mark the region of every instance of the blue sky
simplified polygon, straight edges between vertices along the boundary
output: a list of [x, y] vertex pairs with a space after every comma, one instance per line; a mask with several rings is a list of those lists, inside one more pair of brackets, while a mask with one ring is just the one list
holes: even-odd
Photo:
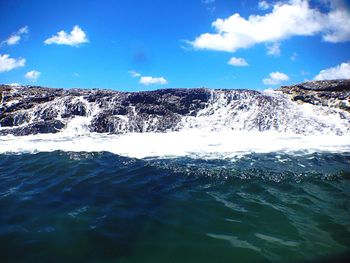
[[195, 87], [263, 89], [315, 79], [350, 78], [350, 14], [348, 1], [328, 0], [255, 1], [251, 0], [179, 0], [175, 1], [153, 0], [114, 0], [100, 1], [84, 0], [80, 1], [0, 0], [0, 83], [14, 83], [65, 88], [105, 88], [130, 91], [147, 90], [162, 88], [191, 88]]

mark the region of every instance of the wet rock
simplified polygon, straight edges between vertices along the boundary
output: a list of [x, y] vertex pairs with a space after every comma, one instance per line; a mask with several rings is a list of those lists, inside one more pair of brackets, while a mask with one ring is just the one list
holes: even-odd
[[350, 79], [345, 80], [335, 80], [317, 81], [307, 82], [295, 85], [289, 86], [283, 86], [277, 90], [289, 95], [293, 101], [318, 105], [337, 108], [350, 112]]
[[64, 118], [68, 118], [74, 116], [87, 116], [87, 110], [84, 104], [85, 103], [79, 102], [74, 103], [70, 103], [66, 105], [66, 108], [65, 113], [62, 114], [63, 119]]
[[90, 130], [93, 132], [102, 133], [115, 133], [117, 129], [115, 128], [118, 127], [118, 123], [120, 119], [105, 113], [101, 113], [103, 114], [100, 114], [93, 119], [90, 126]]
[[128, 108], [126, 107], [118, 106], [112, 110], [111, 114], [114, 115], [127, 115], [128, 113]]
[[0, 85], [0, 102], [2, 102], [3, 98], [3, 93], [6, 92], [10, 91], [11, 89], [11, 87], [7, 85]]
[[48, 107], [40, 111], [36, 112], [35, 117], [36, 115], [36, 119], [41, 119], [45, 121], [53, 120], [58, 117], [58, 110], [56, 108]]
[[[74, 89], [68, 90], [31, 86], [14, 87], [0, 84], [0, 135], [8, 134], [21, 135], [44, 133], [54, 133], [64, 129], [69, 122], [78, 116], [92, 117], [88, 125], [90, 132], [119, 134], [129, 132], [162, 132], [180, 129], [179, 124], [184, 117], [196, 117], [203, 110], [208, 109], [206, 114], [215, 114], [215, 108], [209, 106], [214, 96], [221, 96], [225, 103], [230, 105], [230, 115], [232, 119], [240, 112], [254, 112], [254, 119], [239, 124], [248, 130], [255, 128], [261, 131], [272, 129], [279, 129], [276, 114], [269, 112], [279, 107], [279, 101], [258, 91], [250, 90], [239, 90], [235, 91], [221, 90], [214, 91], [206, 89], [168, 89], [140, 92], [122, 92], [107, 90], [94, 90]], [[293, 101], [338, 108], [350, 112], [350, 80], [337, 80], [335, 81], [319, 81], [303, 83], [287, 87], [282, 87], [278, 90], [289, 95]], [[253, 111], [258, 107], [259, 111]]]
[[17, 128], [0, 130], [0, 135], [6, 135], [11, 134], [17, 136], [23, 136], [33, 134], [33, 135], [41, 133], [56, 133], [60, 131], [65, 128], [65, 124], [63, 122], [56, 120], [52, 120], [54, 121], [41, 121], [34, 123], [28, 125], [24, 127], [19, 127]]
[[11, 114], [7, 115], [0, 120], [0, 126], [3, 127], [7, 127], [18, 126], [29, 121], [30, 120], [30, 116], [26, 113], [21, 113], [17, 114]]
[[162, 116], [166, 115], [168, 113], [168, 109], [165, 106], [161, 105], [152, 105], [148, 106], [140, 104], [142, 105], [138, 106], [137, 111], [141, 113], [142, 114], [150, 114]]

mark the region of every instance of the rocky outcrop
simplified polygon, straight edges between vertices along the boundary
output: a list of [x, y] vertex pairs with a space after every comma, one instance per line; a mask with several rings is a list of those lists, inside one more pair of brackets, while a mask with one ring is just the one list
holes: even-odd
[[319, 105], [337, 108], [350, 112], [350, 79], [345, 80], [340, 80], [318, 81], [307, 82], [291, 86], [282, 86], [281, 88], [277, 89], [290, 96], [292, 100], [305, 103], [309, 103], [315, 105]]
[[86, 117], [90, 115], [89, 131], [103, 133], [116, 133], [157, 131], [161, 132], [174, 128], [184, 115], [194, 115], [205, 106], [210, 97], [210, 91], [206, 89], [169, 89], [135, 93], [106, 90], [95, 90], [73, 89], [69, 90], [48, 88], [32, 86], [16, 87], [1, 85], [0, 90], [1, 103], [0, 108], [0, 135], [12, 134], [17, 135], [24, 135], [42, 133], [51, 133], [60, 132], [72, 118], [80, 116]]
[[[211, 90], [202, 88], [198, 89], [168, 89], [140, 92], [121, 92], [108, 90], [62, 89], [57, 89], [33, 86], [16, 86], [0, 85], [0, 135], [14, 134], [19, 136], [42, 133], [56, 133], [65, 130], [69, 131], [82, 128], [83, 131], [90, 132], [118, 134], [132, 132], [156, 132], [175, 131], [183, 129], [201, 128], [215, 130], [225, 129], [234, 130], [252, 130], [261, 131], [270, 130], [308, 134], [317, 131], [321, 133], [325, 130], [338, 134], [343, 134], [348, 132], [350, 128], [350, 80], [339, 80], [335, 81], [318, 81], [304, 83], [287, 87], [280, 87], [279, 92], [290, 96], [291, 100], [281, 94], [268, 94], [253, 90]], [[327, 111], [322, 106], [323, 116], [334, 116], [340, 120], [337, 125], [327, 122], [324, 117], [318, 119], [318, 113], [312, 116], [299, 111], [300, 106], [290, 100], [315, 105], [328, 106]]]

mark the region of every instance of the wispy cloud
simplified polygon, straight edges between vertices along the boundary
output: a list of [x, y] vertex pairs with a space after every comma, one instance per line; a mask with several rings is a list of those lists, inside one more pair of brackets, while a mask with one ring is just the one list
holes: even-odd
[[36, 70], [31, 70], [33, 71], [30, 71], [25, 74], [25, 78], [26, 78], [34, 82], [40, 77], [41, 74], [42, 73]]
[[201, 2], [204, 4], [210, 4], [215, 3], [215, 0], [202, 0]]
[[267, 51], [267, 55], [274, 56], [279, 56], [281, 55], [281, 51], [280, 46], [282, 45], [278, 42], [277, 42], [270, 44], [266, 44]]
[[288, 75], [285, 74], [280, 72], [273, 72], [269, 74], [269, 78], [267, 78], [263, 79], [263, 83], [266, 85], [277, 85], [285, 81], [288, 81], [289, 79]]
[[78, 46], [84, 43], [88, 43], [89, 41], [85, 32], [77, 25], [76, 24], [70, 33], [66, 33], [64, 30], [60, 31], [55, 35], [49, 38], [44, 41], [45, 44], [49, 44], [66, 45], [79, 47]]
[[0, 45], [10, 45], [8, 46], [19, 44], [20, 41], [24, 35], [28, 34], [29, 30], [28, 26], [24, 26], [10, 36], [5, 40], [0, 43]]
[[201, 3], [206, 6], [206, 8], [212, 15], [216, 9], [216, 6], [213, 4], [215, 4], [215, 0], [202, 0]]
[[7, 54], [1, 55], [0, 53], [0, 72], [5, 72], [13, 70], [13, 69], [25, 66], [25, 64], [26, 60], [23, 58], [17, 58], [19, 59], [12, 58]]
[[311, 74], [310, 73], [304, 70], [301, 70], [300, 74], [303, 76], [307, 76]]
[[292, 61], [296, 61], [298, 57], [298, 55], [295, 51], [290, 58]]
[[341, 79], [350, 79], [350, 62], [345, 62], [347, 63], [341, 63], [341, 64], [334, 67], [328, 68], [320, 71], [320, 73], [313, 79], [318, 80], [322, 80]]
[[127, 72], [129, 73], [131, 77], [136, 78], [141, 76], [141, 74], [133, 70], [131, 70]]
[[346, 8], [342, 8], [338, 5], [332, 5], [329, 12], [322, 12], [318, 9], [311, 7], [308, 0], [290, 0], [284, 3], [279, 1], [274, 4], [272, 11], [264, 15], [252, 15], [247, 19], [243, 18], [237, 13], [225, 19], [218, 19], [211, 24], [216, 33], [205, 33], [200, 35], [193, 41], [188, 42], [196, 49], [202, 49], [233, 52], [242, 48], [247, 48], [260, 43], [275, 43], [294, 36], [313, 36], [319, 34], [324, 41], [334, 43], [350, 41], [350, 28], [349, 24], [350, 18], [350, 11]]
[[228, 64], [234, 66], [238, 66], [242, 67], [243, 66], [247, 66], [249, 65], [246, 60], [242, 58], [232, 57], [228, 62]]
[[260, 10], [266, 10], [270, 8], [271, 7], [271, 3], [270, 5], [267, 1], [259, 1], [258, 6]]

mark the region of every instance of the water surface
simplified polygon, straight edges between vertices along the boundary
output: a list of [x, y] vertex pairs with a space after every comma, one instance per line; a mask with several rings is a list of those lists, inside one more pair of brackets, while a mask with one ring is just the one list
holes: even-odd
[[253, 153], [232, 158], [208, 159], [184, 157], [136, 159], [105, 152], [68, 152], [55, 151], [51, 152], [12, 154], [0, 154], [0, 262], [303, 262], [307, 260], [317, 260], [347, 252], [350, 248], [350, 152], [297, 154], [279, 153]]

